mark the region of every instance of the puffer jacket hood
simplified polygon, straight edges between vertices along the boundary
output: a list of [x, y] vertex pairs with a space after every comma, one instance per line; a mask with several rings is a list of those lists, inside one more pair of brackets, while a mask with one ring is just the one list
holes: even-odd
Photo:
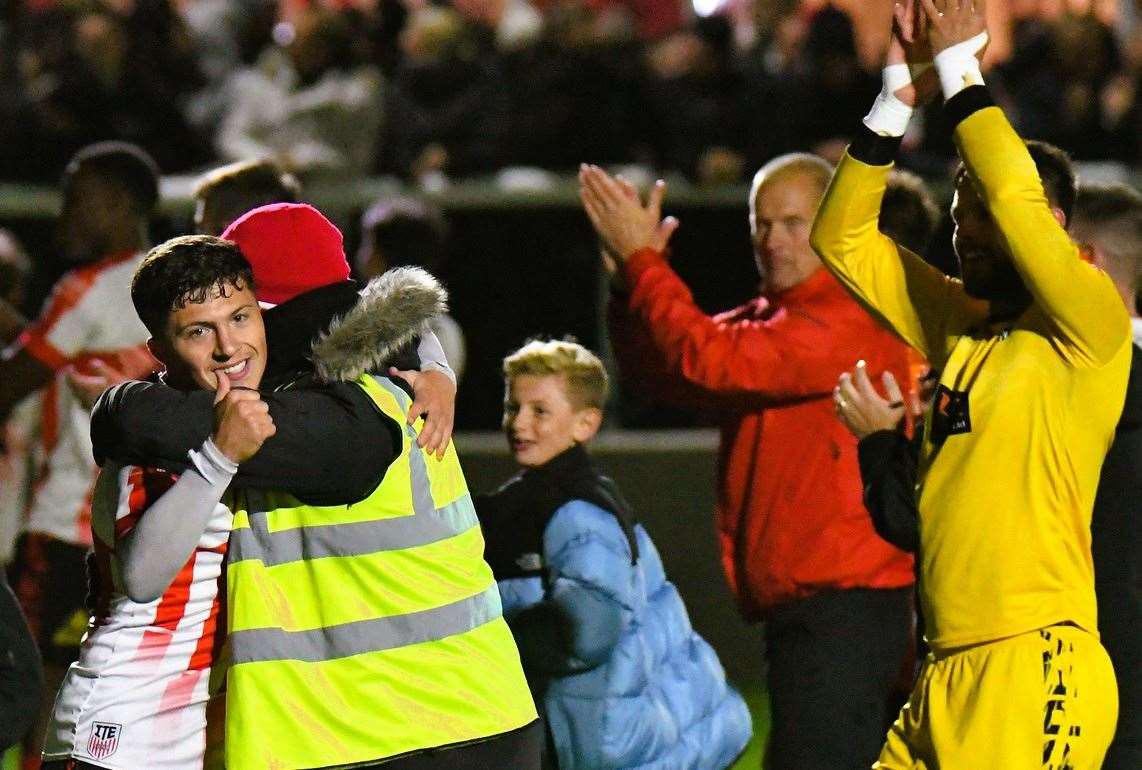
[[402, 267], [389, 270], [369, 282], [360, 292], [356, 304], [343, 316], [335, 319], [312, 345], [312, 362], [319, 379], [326, 381], [352, 381], [365, 372], [374, 371], [391, 360], [398, 352], [426, 330], [431, 319], [447, 311], [447, 293], [435, 278], [420, 268]]
[[351, 381], [364, 372], [380, 372], [392, 365], [400, 369], [414, 369], [420, 366], [415, 341], [425, 331], [428, 322], [446, 309], [447, 294], [434, 277], [419, 268], [397, 268], [377, 277], [364, 286], [353, 280], [329, 284], [299, 295], [262, 313], [267, 339], [268, 359], [262, 386], [271, 390], [290, 385], [304, 378], [319, 378], [326, 382]]

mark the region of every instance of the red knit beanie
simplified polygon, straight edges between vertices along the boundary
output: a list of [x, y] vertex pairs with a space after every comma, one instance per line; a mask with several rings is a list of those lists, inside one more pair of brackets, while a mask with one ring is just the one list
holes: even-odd
[[342, 232], [324, 216], [309, 204], [275, 203], [256, 208], [246, 213], [226, 228], [221, 237], [236, 243], [252, 267], [257, 296], [260, 301], [279, 304], [307, 291], [348, 279], [351, 271], [344, 252]]

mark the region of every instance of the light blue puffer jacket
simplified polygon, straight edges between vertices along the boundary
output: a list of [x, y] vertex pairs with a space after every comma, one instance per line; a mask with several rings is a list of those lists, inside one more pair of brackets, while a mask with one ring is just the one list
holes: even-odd
[[726, 683], [724, 671], [712, 648], [694, 632], [679, 594], [665, 576], [660, 556], [642, 525], [635, 526], [640, 559], [632, 566], [629, 544], [614, 515], [584, 500], [572, 500], [558, 509], [546, 527], [543, 538], [547, 591], [539, 577], [508, 579], [499, 583], [507, 620], [543, 599], [554, 602], [578, 620], [569, 668], [580, 672], [552, 679], [543, 699], [561, 770], [723, 770], [742, 752], [751, 735], [751, 719], [742, 697]]

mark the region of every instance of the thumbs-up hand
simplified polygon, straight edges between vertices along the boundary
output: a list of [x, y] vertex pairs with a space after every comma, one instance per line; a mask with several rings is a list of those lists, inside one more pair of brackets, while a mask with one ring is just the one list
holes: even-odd
[[272, 436], [276, 431], [268, 406], [257, 391], [244, 388], [232, 389], [229, 378], [219, 372], [215, 398], [215, 426], [212, 438], [218, 449], [235, 463], [241, 463], [253, 456], [261, 447], [265, 440]]

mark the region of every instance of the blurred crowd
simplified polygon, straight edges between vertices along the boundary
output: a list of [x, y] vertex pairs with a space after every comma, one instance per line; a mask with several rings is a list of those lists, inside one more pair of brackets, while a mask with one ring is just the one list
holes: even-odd
[[[94, 140], [121, 139], [143, 146], [166, 174], [196, 171], [219, 162], [269, 155], [302, 174], [391, 175], [429, 185], [516, 167], [570, 173], [581, 160], [638, 164], [707, 184], [742, 181], [767, 158], [801, 149], [836, 158], [876, 92], [879, 66], [861, 42], [859, 19], [821, 0], [730, 0], [696, 12], [679, 0], [457, 0], [448, 5], [404, 0], [4, 0], [0, 17], [0, 180], [55, 181], [73, 152]], [[1055, 142], [1080, 159], [1140, 164], [1142, 60], [1142, 26], [1132, 0], [1116, 3], [1008, 2], [1008, 42], [994, 59], [989, 83], [1023, 135]], [[904, 165], [933, 173], [943, 169], [953, 149], [935, 119], [917, 125], [905, 143]]]

